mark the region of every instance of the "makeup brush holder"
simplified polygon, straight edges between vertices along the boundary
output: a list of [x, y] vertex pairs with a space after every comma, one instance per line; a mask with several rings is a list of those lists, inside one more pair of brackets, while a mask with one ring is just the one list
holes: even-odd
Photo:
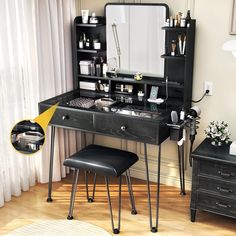
[[171, 124], [167, 124], [168, 127], [170, 127], [170, 140], [176, 141], [180, 141], [183, 137], [183, 131], [184, 125], [185, 125], [183, 121], [181, 121], [175, 124], [173, 123]]

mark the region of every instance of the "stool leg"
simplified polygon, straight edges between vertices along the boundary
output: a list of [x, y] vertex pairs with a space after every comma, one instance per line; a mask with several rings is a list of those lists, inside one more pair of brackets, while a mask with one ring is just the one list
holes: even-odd
[[137, 214], [137, 210], [136, 210], [134, 197], [133, 192], [132, 184], [130, 176], [130, 171], [129, 168], [126, 172], [126, 180], [128, 187], [129, 194], [130, 198], [131, 205], [132, 211], [131, 209], [131, 214], [135, 215]]
[[119, 178], [119, 203], [118, 208], [119, 206], [118, 213], [118, 226], [116, 229], [114, 226], [114, 221], [113, 217], [112, 206], [110, 197], [109, 184], [109, 179], [106, 175], [105, 178], [107, 190], [108, 200], [110, 212], [111, 220], [112, 230], [114, 234], [119, 234], [120, 230], [121, 213], [121, 175]]
[[74, 219], [73, 218], [73, 213], [74, 203], [77, 187], [79, 173], [79, 169], [75, 169], [74, 172], [73, 179], [73, 183], [71, 193], [70, 203], [69, 212], [67, 219], [70, 220]]
[[94, 201], [95, 192], [96, 188], [96, 174], [95, 172], [94, 177], [93, 190], [92, 197], [89, 196], [88, 181], [88, 174], [90, 174], [86, 171], [85, 170], [85, 175], [86, 189], [86, 193], [88, 202], [91, 203]]

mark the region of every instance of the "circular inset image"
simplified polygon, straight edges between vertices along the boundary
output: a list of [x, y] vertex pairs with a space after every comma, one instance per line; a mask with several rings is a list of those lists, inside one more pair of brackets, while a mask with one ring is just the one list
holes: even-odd
[[31, 154], [36, 152], [39, 151], [44, 143], [45, 139], [45, 134], [43, 129], [39, 124], [34, 121], [30, 120], [25, 120], [18, 122], [13, 128], [11, 132], [11, 142], [12, 144], [15, 149], [23, 154]]

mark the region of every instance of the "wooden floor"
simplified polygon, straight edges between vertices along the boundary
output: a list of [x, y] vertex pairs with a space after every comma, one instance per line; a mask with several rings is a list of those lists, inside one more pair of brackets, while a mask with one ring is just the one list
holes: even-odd
[[[156, 235], [165, 236], [213, 236], [231, 236], [236, 235], [236, 220], [233, 219], [204, 212], [198, 212], [196, 223], [191, 223], [189, 219], [189, 203], [190, 197], [189, 191], [185, 197], [180, 196], [178, 188], [161, 185], [161, 189], [159, 223], [159, 231]], [[29, 192], [24, 192], [20, 198], [14, 197], [12, 201], [8, 203], [2, 208], [0, 208], [0, 236], [16, 228], [29, 223], [36, 222], [43, 219], [66, 219], [68, 212], [70, 191], [71, 187], [69, 178], [59, 183], [53, 183], [53, 197], [54, 201], [51, 203], [46, 203], [47, 189], [47, 184], [40, 184], [31, 188]], [[155, 235], [149, 231], [149, 225], [146, 186], [144, 181], [133, 179], [133, 185], [138, 215], [134, 216], [130, 214], [130, 209], [128, 193], [125, 184], [123, 188], [121, 232], [120, 235], [128, 236], [137, 235]], [[91, 223], [101, 227], [110, 232], [111, 232], [110, 219], [106, 195], [106, 190], [103, 179], [98, 180], [97, 190], [94, 203], [87, 203], [85, 196], [85, 187], [83, 177], [81, 175], [74, 211], [74, 218], [83, 221]], [[118, 188], [113, 180], [111, 187], [112, 200], [115, 206]], [[152, 193], [154, 198], [155, 185], [152, 183]], [[118, 212], [115, 208], [114, 213]]]

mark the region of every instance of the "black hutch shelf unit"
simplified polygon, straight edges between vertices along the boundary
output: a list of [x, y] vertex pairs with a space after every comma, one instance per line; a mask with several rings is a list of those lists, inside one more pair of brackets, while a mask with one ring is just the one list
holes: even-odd
[[[184, 87], [182, 96], [183, 98], [183, 107], [188, 110], [191, 106], [192, 92], [193, 70], [194, 54], [195, 34], [196, 20], [190, 20], [189, 27], [161, 27], [166, 33], [166, 50], [165, 54], [160, 57], [165, 58], [165, 76], [168, 76], [169, 81], [176, 82], [176, 84], [180, 84]], [[178, 40], [180, 36], [182, 40], [186, 37], [186, 42], [185, 51], [183, 55], [180, 54], [179, 49]], [[171, 56], [171, 44], [173, 40], [177, 42], [176, 52], [175, 56]]]
[[[94, 57], [98, 58], [102, 57], [106, 63], [106, 21], [105, 17], [98, 17], [99, 21], [99, 24], [82, 24], [81, 16], [77, 16], [74, 21], [73, 32], [73, 55], [74, 89], [78, 89], [81, 91], [81, 95], [85, 94], [94, 97], [100, 96], [122, 95], [137, 97], [138, 90], [144, 92], [144, 100], [149, 97], [152, 86], [159, 86], [159, 96], [166, 99], [166, 77], [168, 77], [168, 97], [171, 98], [176, 99], [181, 103], [183, 103], [183, 108], [187, 110], [191, 107], [192, 91], [193, 69], [195, 35], [195, 28], [196, 20], [190, 20], [190, 27], [161, 27], [166, 33], [166, 38], [165, 42], [166, 54], [161, 56], [165, 61], [165, 74], [164, 78], [144, 76], [140, 82], [133, 79], [133, 75], [123, 74], [119, 74], [115, 77], [105, 76], [99, 76], [80, 74], [80, 60], [93, 60]], [[100, 50], [93, 49], [92, 47], [88, 49], [87, 48], [79, 49], [79, 40], [83, 37], [83, 33], [92, 40], [94, 37], [99, 39], [102, 46]], [[95, 91], [80, 89], [79, 82], [81, 81], [90, 82], [98, 84], [98, 82], [104, 83], [109, 86], [109, 92], [99, 91], [98, 85]], [[184, 54], [180, 55], [178, 52], [178, 43], [177, 45], [176, 56], [171, 56], [171, 43], [173, 39], [177, 42], [180, 35], [183, 39], [186, 35], [186, 45]], [[131, 93], [119, 93], [115, 88], [121, 84], [127, 86], [132, 85], [133, 89]]]
[[[85, 60], [92, 60], [95, 58], [103, 58], [104, 62], [106, 59], [106, 22], [105, 17], [99, 16], [97, 17], [99, 23], [97, 24], [83, 24], [82, 22], [82, 18], [81, 16], [77, 16], [74, 20], [74, 22], [72, 32], [72, 40], [73, 66], [74, 88], [74, 89], [78, 89], [79, 87], [79, 81], [81, 76], [83, 76], [80, 72], [80, 64], [79, 66], [80, 61]], [[86, 47], [84, 44], [82, 49], [79, 46], [79, 42], [82, 38], [83, 41], [84, 33], [86, 38], [90, 40], [90, 47]], [[94, 39], [98, 39], [101, 43], [101, 49], [94, 49], [93, 45], [93, 41]]]

